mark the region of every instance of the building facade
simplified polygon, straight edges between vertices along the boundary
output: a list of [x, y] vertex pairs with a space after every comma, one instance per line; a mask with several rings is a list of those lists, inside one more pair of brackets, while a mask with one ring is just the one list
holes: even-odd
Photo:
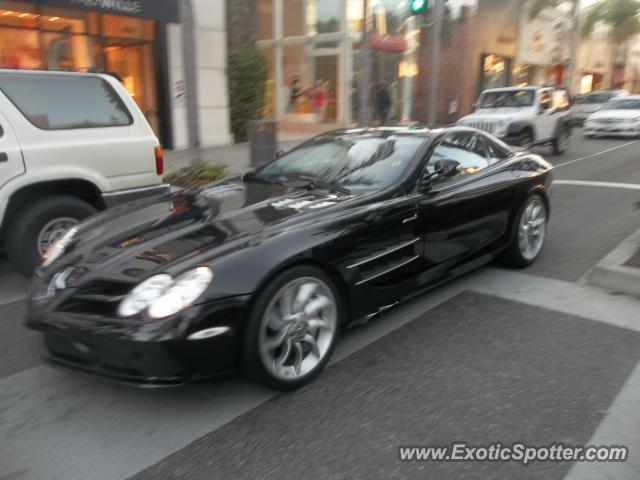
[[[363, 0], [255, 0], [255, 27], [257, 44], [269, 58], [269, 76], [266, 114], [280, 120], [296, 122], [318, 122], [347, 124], [358, 118], [359, 94], [362, 76], [363, 12]], [[390, 122], [410, 119], [417, 69], [415, 58], [418, 36], [415, 20], [409, 13], [408, 3], [391, 0], [369, 0], [368, 5], [368, 26], [371, 57], [371, 90], [386, 88], [391, 98]], [[373, 99], [371, 118], [376, 116]]]
[[[168, 148], [181, 148], [190, 145], [184, 101], [185, 94], [184, 49], [179, 0], [34, 0], [30, 1], [0, 0], [0, 68], [58, 70], [84, 72], [108, 72], [118, 77], [137, 103], [164, 146]], [[194, 52], [197, 105], [201, 145], [226, 143], [230, 142], [225, 72], [226, 64], [226, 42], [224, 20], [224, 2], [220, 0], [193, 1], [198, 20], [193, 27], [196, 41]]]

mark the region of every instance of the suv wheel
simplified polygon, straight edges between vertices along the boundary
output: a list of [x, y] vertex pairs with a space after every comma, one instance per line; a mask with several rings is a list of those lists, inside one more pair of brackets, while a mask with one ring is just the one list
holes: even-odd
[[33, 201], [21, 208], [21, 212], [10, 224], [8, 229], [5, 243], [8, 257], [11, 262], [22, 275], [29, 277], [41, 262], [42, 255], [47, 248], [59, 238], [67, 229], [97, 212], [93, 206], [83, 200], [73, 197], [56, 195], [42, 198]]
[[569, 147], [570, 135], [568, 128], [564, 127], [561, 131], [558, 137], [554, 139], [553, 144], [553, 153], [556, 155], [561, 155], [565, 153]]

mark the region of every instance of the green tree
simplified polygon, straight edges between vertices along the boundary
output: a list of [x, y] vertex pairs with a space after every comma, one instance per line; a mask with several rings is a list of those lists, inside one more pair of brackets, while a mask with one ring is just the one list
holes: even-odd
[[253, 45], [246, 45], [231, 49], [229, 53], [228, 73], [231, 120], [231, 127], [237, 143], [247, 140], [247, 122], [261, 117], [265, 104], [265, 95], [268, 72], [268, 59], [258, 47]]
[[601, 0], [600, 2], [591, 7], [583, 28], [583, 32], [586, 36], [591, 33], [598, 21], [608, 25], [612, 28], [613, 41], [618, 45], [622, 44], [631, 37], [640, 32], [640, 3], [636, 0]]

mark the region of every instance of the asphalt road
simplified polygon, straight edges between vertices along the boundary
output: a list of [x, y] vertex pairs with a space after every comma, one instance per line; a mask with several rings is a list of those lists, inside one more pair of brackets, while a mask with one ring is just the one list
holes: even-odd
[[[576, 137], [567, 155], [547, 158], [557, 167], [548, 242], [538, 264], [520, 273], [489, 267], [399, 307], [366, 326], [346, 333], [329, 368], [316, 382], [296, 392], [282, 394], [258, 387], [238, 378], [165, 390], [139, 390], [61, 372], [41, 364], [37, 354], [37, 337], [21, 326], [24, 304], [19, 299], [24, 284], [4, 265], [0, 272], [0, 480], [174, 479], [307, 478], [431, 478], [640, 479], [640, 366], [640, 301], [586, 287], [581, 279], [595, 263], [640, 226], [640, 212], [632, 206], [640, 197], [640, 142], [607, 139], [587, 140]], [[602, 464], [539, 463], [525, 467], [514, 463], [409, 463], [398, 461], [398, 446], [444, 445], [462, 440], [475, 445], [521, 441], [532, 444], [625, 444], [631, 449], [630, 462]]]

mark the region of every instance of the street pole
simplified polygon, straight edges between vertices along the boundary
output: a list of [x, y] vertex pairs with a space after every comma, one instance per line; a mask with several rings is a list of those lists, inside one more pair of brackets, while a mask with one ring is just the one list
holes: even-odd
[[437, 121], [438, 99], [439, 75], [440, 54], [441, 44], [442, 21], [444, 10], [444, 0], [435, 0], [434, 11], [434, 16], [432, 24], [432, 40], [431, 61], [429, 78], [428, 127], [434, 127]]
[[[192, 149], [200, 147], [199, 129], [198, 108], [196, 89], [196, 80], [195, 76], [196, 66], [196, 52], [194, 26], [195, 26], [192, 1], [190, 0], [182, 0], [179, 2], [180, 16], [182, 23], [182, 40], [183, 66], [185, 90], [185, 101], [187, 113], [187, 127], [189, 134], [188, 146]], [[198, 163], [198, 159], [196, 155], [192, 155], [190, 162], [192, 166]]]
[[370, 87], [370, 53], [369, 36], [367, 23], [368, 17], [368, 0], [363, 0], [362, 42], [361, 49], [361, 76], [359, 90], [359, 109], [358, 122], [361, 127], [369, 126], [369, 109]]

